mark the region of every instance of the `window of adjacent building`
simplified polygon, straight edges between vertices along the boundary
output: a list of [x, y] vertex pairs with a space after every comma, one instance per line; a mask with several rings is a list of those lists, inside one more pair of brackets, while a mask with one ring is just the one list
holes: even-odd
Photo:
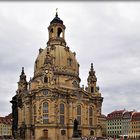
[[60, 124], [64, 124], [65, 123], [65, 119], [64, 114], [65, 116], [65, 108], [64, 104], [60, 104]]
[[81, 106], [79, 104], [77, 107], [77, 119], [80, 126], [81, 124]]
[[93, 110], [91, 106], [89, 109], [89, 125], [92, 126], [93, 124]]
[[49, 115], [48, 106], [49, 106], [47, 102], [44, 102], [43, 105], [43, 123], [46, 124], [50, 121], [49, 120], [48, 115]]

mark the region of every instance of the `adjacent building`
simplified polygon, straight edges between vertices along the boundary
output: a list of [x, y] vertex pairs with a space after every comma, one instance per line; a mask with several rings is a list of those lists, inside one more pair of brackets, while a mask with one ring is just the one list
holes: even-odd
[[140, 112], [136, 112], [135, 110], [132, 111], [128, 111], [124, 109], [125, 110], [117, 110], [112, 112], [107, 115], [107, 136], [110, 137], [114, 137], [118, 138], [121, 137], [126, 138], [139, 139], [140, 137]]
[[43, 139], [54, 140], [70, 140], [73, 134], [73, 125], [75, 118], [78, 122], [78, 127], [79, 135], [86, 136], [91, 136], [89, 135], [100, 137], [102, 136], [102, 128], [100, 120], [102, 110], [102, 106], [103, 98], [101, 94], [97, 85], [97, 79], [92, 63], [89, 72], [87, 76], [87, 85], [86, 89], [80, 87], [79, 66], [80, 66], [76, 58], [76, 53], [71, 51], [69, 46], [67, 46], [65, 38], [65, 30], [66, 28], [62, 20], [59, 18], [57, 12], [56, 15], [49, 25], [48, 30], [49, 37], [47, 45], [44, 49], [40, 48], [38, 55], [35, 61], [34, 70], [34, 76], [27, 82], [26, 77], [23, 67], [18, 84], [18, 88], [15, 96], [11, 99], [12, 107], [12, 114], [13, 118], [12, 131], [14, 138], [28, 139], [39, 140]]
[[0, 117], [0, 139], [7, 138], [11, 138], [12, 136], [12, 119], [11, 121], [12, 118], [10, 113], [8, 116], [4, 117]]
[[130, 128], [128, 137], [134, 139], [140, 139], [140, 112], [135, 112], [132, 114], [132, 118], [130, 122]]
[[130, 125], [132, 114], [134, 111], [128, 111], [124, 112], [122, 119], [122, 136], [124, 137], [128, 137], [129, 133], [130, 129], [131, 131]]
[[100, 115], [102, 116], [98, 119], [100, 119], [100, 123], [102, 127], [102, 136], [105, 137], [107, 136], [106, 129], [107, 129], [106, 120], [107, 122], [107, 117], [103, 114]]
[[124, 114], [126, 110], [125, 109], [123, 110], [116, 110], [112, 112], [107, 115], [107, 136], [110, 137], [114, 137], [119, 138], [120, 136], [121, 134], [122, 136], [122, 122], [123, 114]]

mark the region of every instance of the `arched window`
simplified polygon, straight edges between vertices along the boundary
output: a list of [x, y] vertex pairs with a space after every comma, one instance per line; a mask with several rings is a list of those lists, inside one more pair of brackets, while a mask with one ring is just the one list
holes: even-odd
[[45, 124], [49, 122], [49, 116], [48, 118], [49, 112], [48, 108], [49, 106], [47, 102], [44, 102], [43, 105], [43, 123]]
[[61, 103], [60, 106], [60, 124], [65, 124], [65, 108], [64, 104]]
[[80, 126], [81, 124], [81, 106], [79, 104], [77, 107], [77, 119]]
[[48, 77], [46, 75], [44, 78], [44, 83], [48, 83]]
[[91, 93], [95, 92], [94, 91], [94, 88], [92, 86], [91, 88]]
[[89, 109], [89, 125], [92, 126], [93, 124], [93, 108], [91, 106]]
[[90, 132], [90, 135], [94, 136], [94, 131], [92, 129]]
[[62, 37], [62, 29], [60, 28], [58, 28], [57, 37]]
[[51, 30], [51, 33], [53, 33], [53, 27]]

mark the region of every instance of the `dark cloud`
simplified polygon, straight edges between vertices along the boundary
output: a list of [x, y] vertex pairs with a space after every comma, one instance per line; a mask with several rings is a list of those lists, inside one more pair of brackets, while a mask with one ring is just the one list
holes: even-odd
[[139, 109], [139, 103], [138, 99], [140, 98], [139, 89], [140, 81], [139, 83], [140, 59], [140, 27], [139, 29], [140, 21], [139, 17], [140, 15], [140, 4], [131, 2], [128, 3], [124, 2], [67, 2], [19, 2], [8, 2], [6, 3], [2, 2], [0, 8], [0, 75], [1, 79], [0, 84], [0, 106], [5, 106], [0, 108], [0, 112], [2, 115], [6, 115], [11, 111], [11, 107], [9, 103], [16, 90], [22, 65], [23, 67], [24, 65], [28, 80], [33, 74], [34, 62], [38, 54], [38, 48], [45, 48], [48, 37], [48, 33], [47, 28], [55, 15], [55, 8], [58, 8], [59, 15], [66, 26], [66, 41], [71, 50], [76, 52], [77, 59], [80, 64], [80, 68], [81, 86], [83, 83], [86, 87], [87, 82], [88, 72], [90, 68], [90, 63], [93, 62], [98, 80], [98, 85], [100, 86], [100, 90], [104, 98], [103, 107], [103, 113], [107, 114], [115, 109]]

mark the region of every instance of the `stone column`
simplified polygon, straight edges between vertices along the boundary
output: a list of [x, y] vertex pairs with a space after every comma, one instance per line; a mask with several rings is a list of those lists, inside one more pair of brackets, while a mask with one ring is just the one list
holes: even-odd
[[30, 114], [31, 113], [30, 110], [30, 106], [28, 105], [26, 105], [26, 111], [25, 109], [26, 114], [25, 112], [26, 118], [26, 127], [27, 125], [26, 132], [26, 139], [31, 139], [31, 128], [30, 130], [31, 125]]

